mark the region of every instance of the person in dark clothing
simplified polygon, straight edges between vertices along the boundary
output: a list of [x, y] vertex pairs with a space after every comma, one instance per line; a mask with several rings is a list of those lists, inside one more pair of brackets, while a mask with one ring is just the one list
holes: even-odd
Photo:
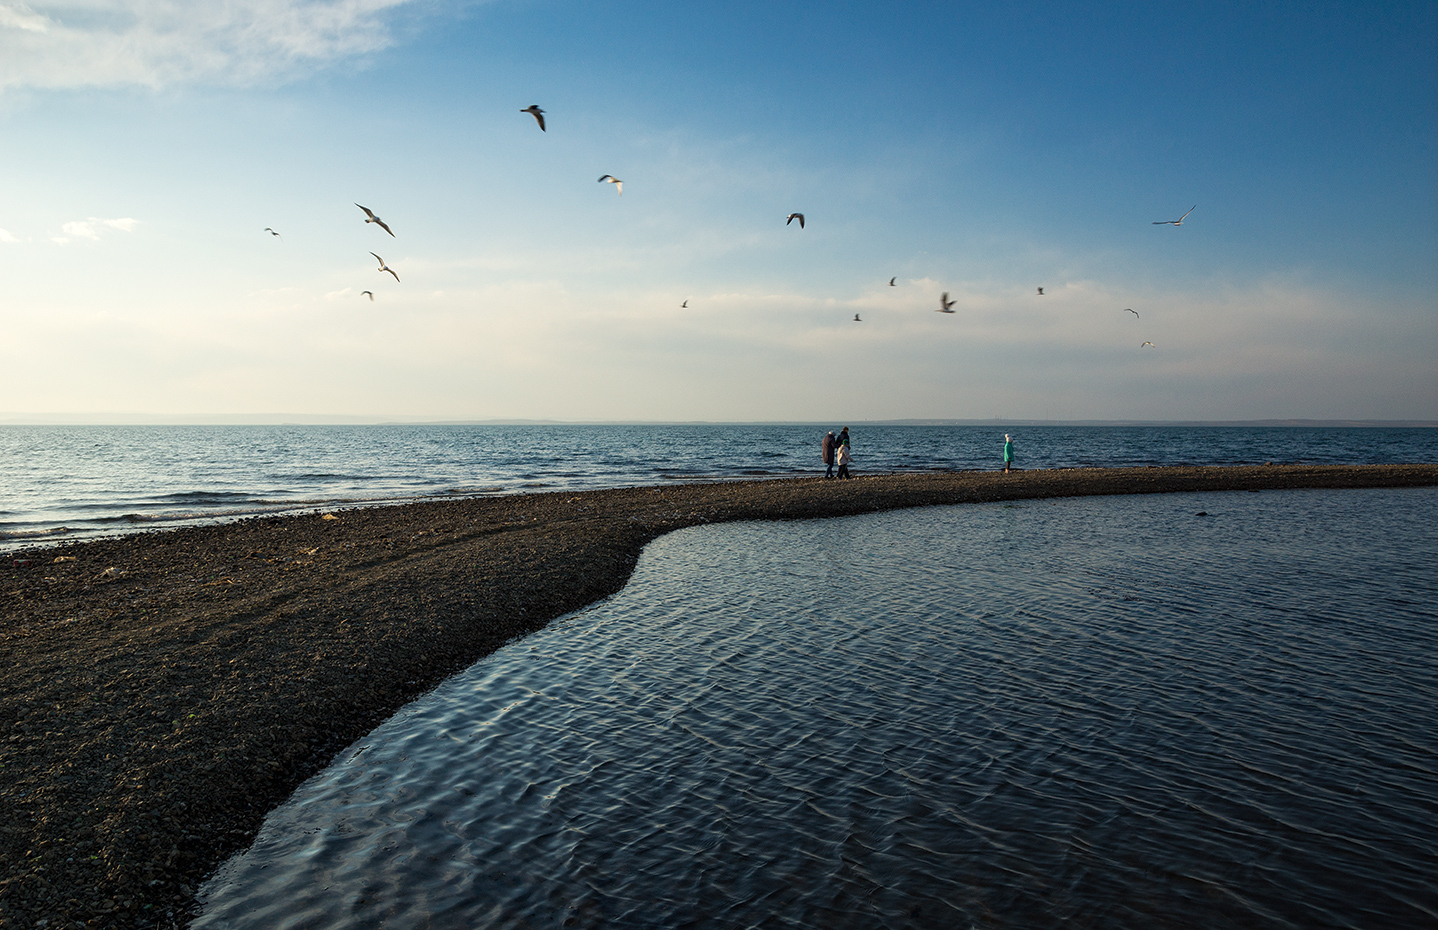
[[848, 427], [846, 425], [841, 431], [836, 441], [835, 455], [839, 466], [838, 478], [843, 479], [850, 477], [848, 467], [851, 456], [850, 444]]
[[822, 441], [821, 445], [823, 461], [827, 466], [825, 478], [832, 478], [835, 460], [835, 448], [837, 443], [834, 432], [831, 430], [825, 436]]

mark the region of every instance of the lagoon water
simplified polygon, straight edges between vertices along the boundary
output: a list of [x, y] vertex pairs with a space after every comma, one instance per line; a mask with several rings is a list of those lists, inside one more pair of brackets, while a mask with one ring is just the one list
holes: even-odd
[[415, 703], [346, 751], [268, 818], [254, 847], [225, 866], [203, 889], [200, 928], [1038, 928], [1432, 927], [1438, 922], [1438, 489], [1151, 495], [946, 507], [818, 521], [695, 527], [652, 542], [624, 591], [493, 654]]
[[[0, 426], [0, 551], [53, 542], [266, 514], [433, 498], [817, 474], [820, 436], [837, 425], [719, 425], [661, 426]], [[1438, 462], [1438, 429], [1267, 427], [906, 426], [854, 425], [854, 473], [993, 469], [999, 466], [1003, 433], [1014, 433], [1020, 468], [1264, 463], [1371, 464]]]

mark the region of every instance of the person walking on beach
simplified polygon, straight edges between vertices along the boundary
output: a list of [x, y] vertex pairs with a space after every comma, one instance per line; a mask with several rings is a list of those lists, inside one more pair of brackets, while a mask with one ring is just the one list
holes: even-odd
[[837, 441], [836, 457], [839, 466], [838, 479], [846, 479], [850, 477], [848, 468], [851, 458], [851, 454], [848, 427], [843, 427]]
[[825, 479], [832, 478], [834, 469], [836, 438], [834, 433], [831, 429], [823, 439], [821, 444], [823, 461], [827, 465]]
[[1009, 435], [1005, 433], [1005, 440], [1003, 450], [1003, 459], [1004, 463], [1003, 472], [1010, 472], [1013, 456], [1013, 442]]

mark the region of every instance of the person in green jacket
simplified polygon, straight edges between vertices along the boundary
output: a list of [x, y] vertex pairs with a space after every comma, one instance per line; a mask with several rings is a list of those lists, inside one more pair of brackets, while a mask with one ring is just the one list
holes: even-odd
[[1004, 471], [1009, 473], [1013, 457], [1013, 442], [1009, 435], [1005, 433], [1005, 441], [1003, 449]]

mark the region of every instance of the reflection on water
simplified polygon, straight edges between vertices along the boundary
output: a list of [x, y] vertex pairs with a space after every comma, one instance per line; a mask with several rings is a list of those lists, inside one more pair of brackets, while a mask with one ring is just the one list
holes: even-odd
[[692, 528], [654, 542], [624, 592], [480, 661], [355, 745], [271, 816], [253, 850], [231, 861], [207, 886], [199, 928], [744, 927], [1394, 927], [1438, 924], [1433, 864], [1438, 861], [1438, 629], [1435, 620], [1438, 491], [1430, 490], [1181, 495], [957, 507], [809, 522]]

